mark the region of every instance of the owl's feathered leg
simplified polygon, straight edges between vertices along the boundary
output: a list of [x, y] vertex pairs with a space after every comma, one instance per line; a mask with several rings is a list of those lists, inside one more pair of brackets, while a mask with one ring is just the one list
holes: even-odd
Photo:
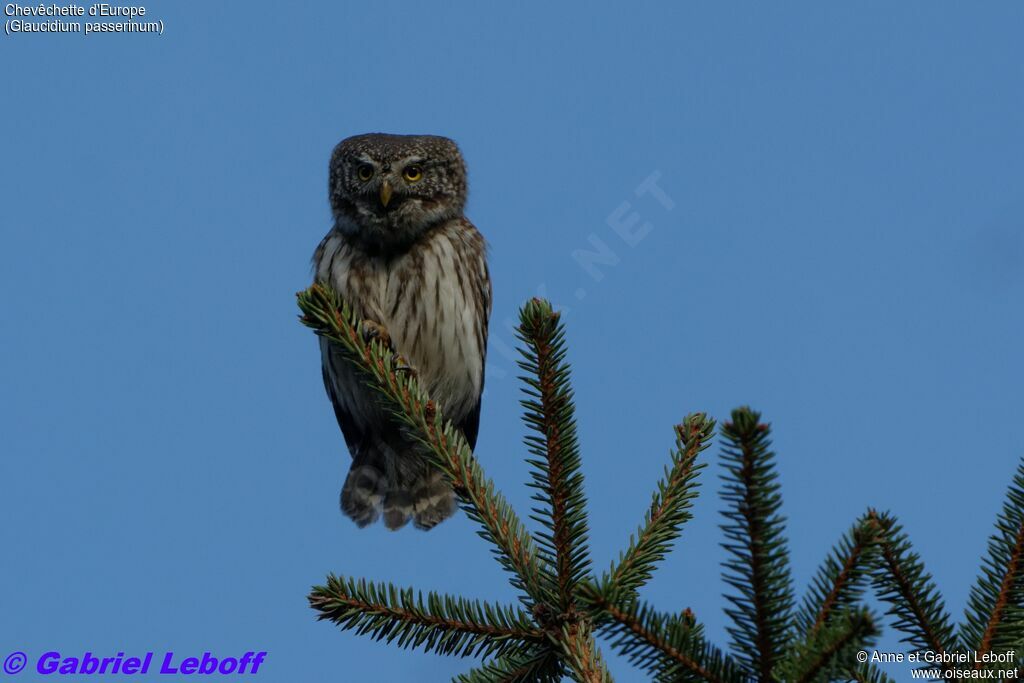
[[454, 492], [441, 473], [424, 467], [417, 477], [398, 482], [385, 492], [383, 499], [383, 522], [388, 529], [395, 530], [404, 526], [411, 518], [415, 527], [422, 530], [428, 530], [453, 514], [456, 508]]
[[386, 457], [375, 448], [363, 448], [353, 460], [341, 492], [340, 503], [343, 513], [350, 518], [360, 527], [368, 526], [377, 520], [380, 514], [382, 501], [388, 488], [388, 477], [385, 469]]
[[453, 514], [456, 508], [454, 491], [442, 474], [431, 466], [422, 450], [396, 433], [385, 438], [378, 435], [363, 443], [353, 461], [341, 492], [341, 510], [360, 527], [368, 526], [380, 518], [389, 530], [396, 530], [405, 526], [411, 519], [416, 528], [424, 530], [430, 529]]
[[426, 531], [453, 514], [456, 508], [454, 493], [444, 476], [431, 465], [420, 447], [407, 441], [400, 444], [396, 442], [387, 461], [389, 467], [387, 481], [382, 500], [383, 522], [388, 529], [395, 530], [404, 526], [412, 519], [414, 526]]
[[449, 517], [456, 511], [456, 504], [455, 495], [451, 486], [441, 473], [435, 470], [426, 472], [412, 492], [412, 496], [414, 503], [413, 522], [415, 527], [427, 531]]

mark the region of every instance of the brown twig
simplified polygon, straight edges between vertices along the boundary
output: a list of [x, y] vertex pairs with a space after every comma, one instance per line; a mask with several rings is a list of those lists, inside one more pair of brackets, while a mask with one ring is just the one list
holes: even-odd
[[675, 495], [667, 495], [652, 501], [649, 511], [649, 519], [638, 533], [636, 542], [631, 544], [616, 567], [609, 573], [608, 580], [611, 585], [619, 586], [626, 575], [633, 570], [638, 555], [643, 551], [652, 531], [667, 512], [675, 506], [677, 499], [687, 494], [681, 485], [692, 476], [696, 459], [698, 455], [704, 447], [704, 441], [701, 437], [703, 428], [707, 423], [691, 421], [689, 442], [683, 432], [687, 425], [677, 425], [676, 430], [683, 442], [687, 444], [685, 452], [681, 455], [670, 470], [666, 491], [675, 493]]
[[[1013, 586], [1019, 580], [1019, 576], [1024, 560], [1024, 520], [1018, 527], [1014, 545], [1000, 587], [996, 602], [994, 605], [977, 651], [978, 655], [987, 653], [991, 650], [992, 642], [1004, 616], [1005, 612], [1010, 605]], [[974, 665], [974, 669], [980, 669], [984, 662], [976, 661]]]
[[[562, 457], [562, 441], [559, 422], [556, 417], [564, 407], [566, 397], [559, 393], [556, 378], [557, 367], [552, 357], [552, 349], [548, 332], [543, 326], [535, 326], [529, 330], [524, 325], [522, 331], [536, 348], [538, 385], [543, 419], [542, 427], [545, 439], [549, 483], [551, 491], [553, 542], [556, 552], [556, 569], [558, 586], [562, 609], [571, 612], [575, 605], [572, 582], [573, 577], [571, 528], [567, 518], [568, 505], [567, 494], [569, 485], [566, 480]], [[558, 313], [552, 313], [553, 321], [557, 321]]]
[[900, 596], [904, 599], [926, 639], [930, 648], [937, 654], [944, 654], [946, 649], [931, 623], [923, 606], [917, 601], [915, 593], [908, 578], [904, 573], [900, 563], [900, 559], [893, 547], [890, 531], [891, 527], [891, 520], [879, 517], [875, 511], [871, 509], [869, 516], [873, 523], [878, 525], [881, 555], [884, 561], [885, 566], [896, 585]]
[[643, 623], [631, 615], [610, 602], [596, 591], [591, 591], [589, 597], [593, 604], [635, 636], [651, 647], [655, 649], [687, 671], [710, 683], [725, 683], [718, 677], [686, 653], [673, 646], [647, 629]]
[[864, 535], [864, 526], [860, 526], [855, 533], [855, 543], [850, 549], [849, 554], [845, 557], [842, 568], [836, 578], [830, 591], [823, 602], [810, 631], [809, 635], [813, 636], [829, 619], [842, 591], [848, 583], [851, 575], [863, 557], [864, 551], [870, 541], [865, 542]]

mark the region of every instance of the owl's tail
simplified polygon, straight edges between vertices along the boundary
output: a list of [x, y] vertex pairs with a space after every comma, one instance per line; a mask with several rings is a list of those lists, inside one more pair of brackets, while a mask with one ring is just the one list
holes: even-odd
[[402, 527], [412, 518], [414, 527], [425, 530], [430, 529], [453, 514], [456, 508], [454, 492], [442, 474], [427, 463], [421, 454], [415, 453], [412, 457], [388, 456], [375, 450], [362, 452], [354, 459], [341, 492], [341, 510], [362, 528], [376, 521], [383, 511], [384, 526], [393, 531]]

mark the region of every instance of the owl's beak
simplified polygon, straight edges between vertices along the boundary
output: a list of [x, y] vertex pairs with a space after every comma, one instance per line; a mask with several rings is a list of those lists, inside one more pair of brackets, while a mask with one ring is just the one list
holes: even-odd
[[380, 199], [382, 206], [386, 208], [391, 198], [392, 194], [392, 189], [390, 185], [387, 181], [383, 181], [381, 185], [380, 190]]

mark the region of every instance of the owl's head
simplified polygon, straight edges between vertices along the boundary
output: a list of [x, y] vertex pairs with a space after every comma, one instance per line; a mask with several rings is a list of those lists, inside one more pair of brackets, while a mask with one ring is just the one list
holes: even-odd
[[424, 135], [395, 135], [375, 133], [350, 137], [340, 142], [334, 150], [330, 164], [329, 194], [336, 225], [342, 231], [371, 245], [384, 248], [410, 243], [428, 229], [463, 213], [467, 192], [466, 170], [461, 154], [453, 141], [445, 137]]

